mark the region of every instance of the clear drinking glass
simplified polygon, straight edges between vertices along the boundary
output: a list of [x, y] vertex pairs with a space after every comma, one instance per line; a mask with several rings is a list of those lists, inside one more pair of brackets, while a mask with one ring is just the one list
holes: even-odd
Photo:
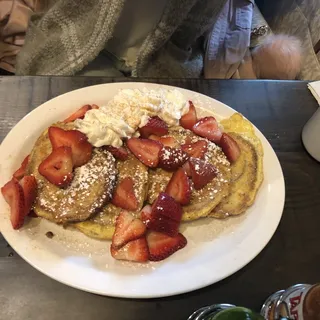
[[187, 320], [265, 320], [262, 316], [249, 309], [228, 304], [218, 304], [202, 308], [194, 312]]
[[313, 115], [305, 125], [302, 132], [302, 140], [305, 147], [309, 154], [318, 161], [320, 162], [320, 108], [318, 108], [314, 115]]

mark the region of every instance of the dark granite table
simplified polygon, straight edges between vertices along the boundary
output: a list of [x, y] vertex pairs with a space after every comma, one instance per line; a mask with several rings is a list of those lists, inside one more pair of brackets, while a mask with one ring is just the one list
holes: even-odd
[[[242, 113], [258, 127], [268, 139], [279, 157], [284, 173], [286, 185], [286, 201], [283, 216], [277, 231], [268, 245], [254, 260], [241, 270], [223, 281], [202, 289], [187, 294], [154, 300], [135, 300], [111, 298], [87, 293], [68, 287], [45, 276], [30, 266], [14, 252], [0, 234], [0, 320], [55, 320], [74, 319], [81, 320], [114, 319], [125, 320], [134, 319], [149, 320], [166, 319], [183, 320], [193, 311], [202, 306], [219, 302], [228, 302], [253, 308], [258, 310], [266, 297], [272, 292], [299, 282], [314, 283], [319, 281], [320, 259], [320, 164], [309, 156], [302, 145], [300, 135], [303, 126], [317, 108], [317, 103], [309, 92], [305, 82], [263, 81], [241, 81], [225, 80], [221, 81], [191, 80], [156, 80], [136, 79], [147, 81], [164, 83], [193, 90], [215, 98], [227, 104]], [[74, 77], [0, 77], [0, 139], [2, 140], [9, 131], [22, 117], [42, 103], [58, 95], [85, 86], [116, 81], [118, 79]]]

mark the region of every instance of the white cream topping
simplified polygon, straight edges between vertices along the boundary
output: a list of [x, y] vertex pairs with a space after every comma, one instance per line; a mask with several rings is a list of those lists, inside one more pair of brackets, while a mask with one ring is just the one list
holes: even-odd
[[122, 144], [122, 139], [131, 137], [139, 127], [143, 127], [148, 121], [151, 116], [158, 116], [170, 126], [178, 125], [181, 117], [188, 112], [189, 108], [188, 102], [182, 94], [177, 90], [168, 90], [126, 89], [120, 91], [113, 99], [109, 101], [107, 105], [98, 109], [94, 109], [87, 112], [83, 120], [79, 119], [75, 121], [76, 126], [78, 130], [86, 134], [90, 143], [97, 147], [105, 145], [111, 145], [119, 148]]
[[115, 147], [120, 147], [122, 144], [122, 138], [131, 137], [135, 130], [128, 125], [123, 119], [111, 116], [113, 114], [108, 114], [98, 109], [88, 110], [83, 120], [76, 120], [75, 123], [77, 128], [88, 137], [89, 142], [96, 147], [100, 147], [106, 145], [111, 145]]
[[174, 126], [179, 124], [179, 121], [181, 117], [189, 111], [189, 104], [188, 102], [182, 94], [177, 90], [168, 90], [165, 94], [165, 102], [162, 107], [160, 112], [159, 117], [163, 120], [170, 126]]

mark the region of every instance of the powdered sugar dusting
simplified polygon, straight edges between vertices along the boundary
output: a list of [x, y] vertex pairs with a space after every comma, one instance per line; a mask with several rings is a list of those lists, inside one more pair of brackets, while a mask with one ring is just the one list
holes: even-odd
[[[147, 187], [148, 177], [148, 171], [145, 165], [144, 165], [131, 154], [130, 154], [128, 159], [124, 161], [117, 161], [118, 181], [120, 181], [127, 177], [131, 177], [133, 181], [133, 187], [134, 193], [138, 201], [139, 205], [138, 210], [131, 212], [135, 217], [138, 217], [143, 204], [146, 191]], [[95, 222], [100, 225], [109, 226], [114, 226], [115, 222], [117, 216], [121, 210], [120, 208], [114, 206], [113, 204], [109, 203], [96, 215], [91, 220]]]
[[91, 160], [87, 164], [75, 169], [74, 178], [70, 186], [65, 189], [61, 189], [52, 185], [47, 182], [44, 182], [38, 201], [41, 208], [52, 214], [53, 218], [59, 222], [83, 220], [89, 217], [107, 201], [111, 198], [112, 192], [115, 184], [117, 172], [115, 166], [115, 161], [113, 157], [109, 152], [96, 149]]
[[[203, 160], [215, 166], [217, 175], [216, 177], [203, 188], [199, 190], [195, 190], [192, 181], [190, 181], [192, 190], [191, 201], [197, 203], [203, 201], [214, 200], [216, 196], [225, 190], [227, 185], [229, 184], [229, 178], [225, 177], [226, 173], [230, 171], [230, 164], [221, 148], [214, 143], [204, 138], [198, 137], [189, 131], [180, 127], [176, 127], [169, 130], [169, 136], [170, 134], [181, 144], [190, 143], [194, 143], [201, 140], [205, 140], [207, 143], [207, 152], [206, 152]], [[149, 190], [148, 199], [151, 204], [160, 192], [164, 191], [171, 177], [172, 173], [159, 169], [149, 174]], [[164, 157], [169, 158], [170, 152], [164, 153]], [[198, 164], [196, 164], [194, 169], [199, 170], [200, 168]]]

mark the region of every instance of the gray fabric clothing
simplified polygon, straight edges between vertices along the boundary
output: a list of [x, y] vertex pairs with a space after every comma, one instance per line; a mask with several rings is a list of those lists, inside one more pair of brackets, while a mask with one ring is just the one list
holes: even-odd
[[[17, 75], [74, 75], [96, 58], [112, 35], [113, 31], [121, 13], [125, 0], [60, 0], [53, 3], [50, 9], [42, 15], [32, 17], [24, 46], [17, 59]], [[227, 0], [170, 0], [167, 5], [160, 21], [157, 26], [148, 36], [141, 47], [132, 71], [132, 76], [141, 76], [146, 75], [155, 77], [172, 76], [187, 76], [198, 77], [202, 71], [203, 63], [203, 57], [199, 58], [198, 49], [194, 52], [191, 46], [202, 34], [210, 29], [219, 15], [221, 9]], [[184, 60], [186, 67], [189, 63], [190, 69], [184, 68], [174, 57], [177, 53]], [[168, 42], [172, 38], [172, 43]]]
[[61, 0], [54, 3], [51, 7], [45, 14], [32, 17], [24, 46], [17, 58], [16, 73], [22, 75], [71, 75], [80, 70], [90, 61], [94, 59], [103, 48], [106, 42], [112, 35], [116, 22], [115, 17], [118, 17], [123, 6], [124, 0], [95, 0], [69, 1]]
[[81, 76], [100, 76], [117, 77], [115, 78], [123, 77], [126, 75], [118, 69], [120, 68], [116, 68], [114, 61], [103, 51], [95, 58], [95, 59], [78, 72], [77, 73], [76, 75]]
[[[191, 37], [190, 30], [178, 29], [167, 43], [156, 53], [151, 61], [142, 72], [141, 75], [149, 77], [199, 77], [203, 75], [203, 69], [206, 78], [231, 78], [238, 67], [246, 52], [250, 43], [250, 39], [251, 23], [254, 26], [259, 26], [266, 23], [259, 12], [257, 6], [253, 7], [253, 0], [228, 0], [219, 15], [207, 17], [215, 22], [211, 32], [205, 38], [209, 40], [206, 44], [200, 36], [199, 41], [195, 41], [194, 37], [203, 32], [201, 24], [208, 24], [208, 22], [204, 23], [204, 20], [196, 22], [199, 28], [195, 36]], [[119, 59], [112, 54], [107, 53], [116, 69], [121, 71], [126, 74], [130, 74], [131, 70], [126, 64], [124, 60]], [[99, 76], [102, 72], [96, 69], [97, 63], [90, 63], [86, 69], [84, 74], [82, 70], [79, 74], [90, 75], [95, 74]], [[113, 76], [114, 72], [109, 69], [105, 69], [105, 62], [101, 64], [107, 74]], [[189, 13], [189, 18], [193, 17], [193, 13]], [[253, 20], [253, 13], [256, 13]], [[191, 10], [197, 10], [196, 7]], [[100, 53], [99, 60], [102, 55]]]
[[132, 0], [130, 1], [126, 1], [123, 8], [115, 28], [113, 36], [107, 43], [105, 49], [123, 61], [128, 67], [132, 67], [136, 59], [137, 54], [143, 42], [150, 32], [154, 29], [161, 18], [165, 7], [169, 0]]
[[[149, 34], [141, 46], [135, 62], [129, 69], [124, 62], [109, 56], [106, 58], [103, 50], [112, 36], [126, 1], [132, 0], [48, 0], [52, 5], [46, 12], [32, 17], [25, 44], [17, 58], [16, 74], [23, 75], [105, 75], [109, 76], [124, 75], [156, 77], [200, 77], [204, 73], [206, 77], [229, 78], [248, 52], [250, 37], [250, 30], [258, 25], [262, 16], [254, 14], [257, 8], [252, 6], [253, 0], [169, 0], [158, 24]], [[320, 79], [320, 67], [318, 58], [314, 51], [313, 47], [319, 39], [320, 21], [320, 0], [267, 0], [266, 5], [270, 25], [273, 31], [297, 36], [303, 41], [304, 61], [300, 79]], [[260, 39], [255, 39], [250, 45], [259, 43]], [[209, 39], [204, 42], [204, 35]]]
[[302, 41], [303, 55], [303, 60], [300, 78], [307, 80], [320, 80], [320, 62], [319, 55], [315, 54], [314, 47], [320, 39], [320, 0], [269, 0], [265, 3], [263, 12], [274, 33], [284, 33], [298, 37]]

